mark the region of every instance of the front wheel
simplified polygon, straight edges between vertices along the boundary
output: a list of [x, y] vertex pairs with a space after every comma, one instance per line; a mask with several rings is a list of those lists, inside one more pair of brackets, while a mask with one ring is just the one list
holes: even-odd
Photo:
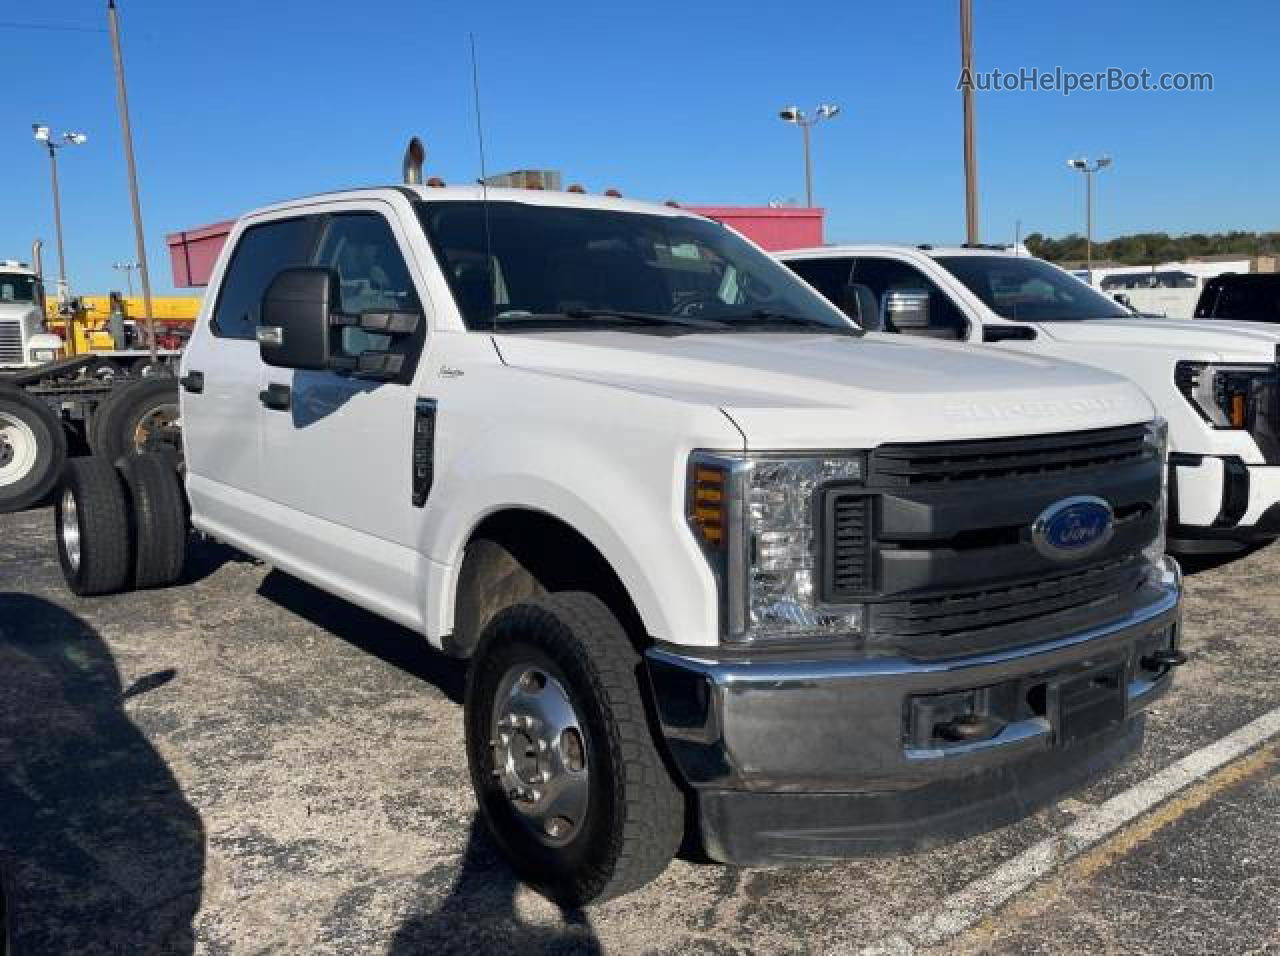
[[595, 595], [565, 592], [542, 597], [501, 610], [486, 627], [469, 671], [465, 704], [466, 741], [472, 780], [482, 818], [517, 872], [534, 887], [561, 905], [578, 905], [627, 893], [658, 877], [676, 853], [684, 832], [684, 799], [663, 762], [648, 722], [637, 676], [642, 662], [617, 619]]

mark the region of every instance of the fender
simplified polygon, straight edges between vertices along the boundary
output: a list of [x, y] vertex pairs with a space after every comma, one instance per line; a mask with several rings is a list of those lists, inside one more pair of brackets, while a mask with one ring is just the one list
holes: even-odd
[[[686, 452], [661, 456], [641, 452], [631, 456], [616, 438], [606, 446], [561, 436], [554, 457], [546, 454], [546, 441], [528, 433], [519, 439], [504, 441], [501, 451], [489, 446], [457, 460], [432, 492], [448, 503], [437, 520], [429, 521], [420, 550], [430, 558], [424, 612], [427, 637], [436, 645], [452, 631], [457, 586], [463, 552], [474, 530], [487, 517], [503, 510], [520, 509], [544, 513], [573, 528], [602, 554], [626, 589], [650, 636], [675, 643], [714, 646], [718, 640], [718, 611], [714, 575], [685, 523], [683, 510]], [[655, 462], [666, 460], [665, 474], [655, 472]]]

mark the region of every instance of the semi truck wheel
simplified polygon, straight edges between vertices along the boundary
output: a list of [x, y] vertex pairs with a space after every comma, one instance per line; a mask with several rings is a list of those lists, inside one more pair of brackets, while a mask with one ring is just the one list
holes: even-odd
[[66, 435], [60, 421], [49, 407], [15, 386], [0, 384], [0, 513], [16, 511], [42, 500], [55, 486], [67, 456]]
[[171, 458], [163, 453], [122, 457], [117, 466], [128, 490], [134, 547], [133, 586], [140, 589], [167, 586], [177, 581], [182, 573], [186, 550], [187, 528], [183, 491]]
[[176, 379], [166, 376], [157, 376], [129, 383], [116, 389], [108, 400], [98, 408], [91, 431], [91, 441], [94, 452], [114, 462], [124, 456], [164, 450], [175, 452], [181, 459], [182, 451], [178, 386]]
[[518, 873], [534, 887], [561, 905], [577, 905], [626, 893], [659, 876], [676, 853], [684, 832], [684, 799], [665, 766], [650, 729], [636, 676], [641, 660], [616, 617], [596, 596], [586, 593], [564, 592], [536, 598], [498, 612], [485, 630], [470, 666], [465, 698], [466, 741], [472, 780], [482, 818]]
[[68, 587], [77, 595], [86, 596], [118, 592], [128, 586], [133, 570], [132, 551], [125, 486], [116, 469], [104, 458], [94, 456], [71, 459], [67, 464], [63, 483], [55, 507], [55, 533], [62, 570]]

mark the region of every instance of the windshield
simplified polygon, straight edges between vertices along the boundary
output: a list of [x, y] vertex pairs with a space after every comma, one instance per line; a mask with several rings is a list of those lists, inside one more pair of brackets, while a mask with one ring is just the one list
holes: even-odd
[[35, 301], [35, 279], [32, 275], [0, 273], [0, 302], [9, 302], [30, 303]]
[[420, 217], [448, 278], [461, 313], [470, 329], [531, 330], [570, 326], [679, 333], [737, 331], [823, 331], [857, 334], [857, 329], [787, 269], [721, 225], [700, 218], [507, 202], [489, 202], [487, 222], [483, 203], [476, 201], [418, 203]]
[[1073, 276], [1043, 260], [1031, 257], [965, 255], [936, 257], [936, 261], [954, 275], [995, 313], [1003, 318], [1031, 322], [1041, 322], [1134, 317], [1133, 313]]

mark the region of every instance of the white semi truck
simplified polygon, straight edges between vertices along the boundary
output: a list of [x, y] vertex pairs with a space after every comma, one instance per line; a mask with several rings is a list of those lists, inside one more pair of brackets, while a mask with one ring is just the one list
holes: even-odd
[[1137, 382], [1170, 426], [1170, 550], [1176, 554], [1233, 553], [1280, 537], [1280, 329], [1256, 322], [1192, 321], [1141, 317], [1050, 263], [1003, 247], [944, 247], [864, 244], [828, 246], [777, 253], [781, 260], [864, 326], [912, 336], [982, 344], [1006, 351], [1087, 363]]
[[1106, 372], [1048, 359], [864, 333], [775, 260], [722, 225], [676, 208], [564, 192], [408, 186], [333, 193], [281, 203], [242, 216], [221, 253], [181, 371], [185, 477], [153, 455], [72, 460], [55, 508], [59, 555], [69, 587], [83, 595], [173, 583], [181, 572], [186, 498], [193, 527], [419, 633], [438, 650], [470, 661], [464, 712], [466, 754], [480, 815], [518, 872], [553, 899], [573, 904], [630, 891], [661, 873], [690, 826], [714, 860], [758, 864], [908, 849], [998, 826], [1057, 798], [1141, 745], [1143, 709], [1169, 686], [1179, 651], [1180, 574], [1163, 552], [1164, 427], [1138, 387]]

